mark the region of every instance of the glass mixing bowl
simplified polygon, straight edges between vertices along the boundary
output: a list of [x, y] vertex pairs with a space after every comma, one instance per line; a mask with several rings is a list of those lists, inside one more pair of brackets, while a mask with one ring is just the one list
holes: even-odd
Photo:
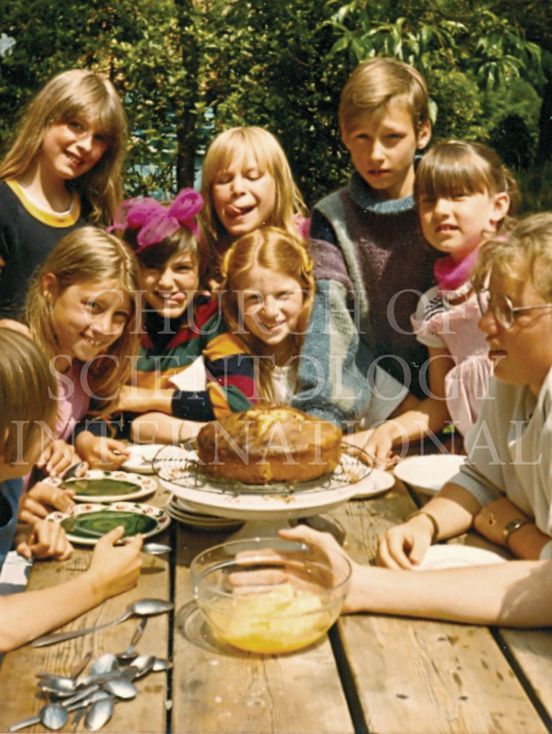
[[271, 654], [288, 652], [305, 647], [323, 636], [339, 615], [346, 595], [351, 573], [351, 564], [345, 556], [338, 552], [327, 553], [305, 544], [272, 537], [231, 541], [205, 550], [192, 560], [191, 569], [194, 597], [215, 636], [221, 641], [246, 651]]

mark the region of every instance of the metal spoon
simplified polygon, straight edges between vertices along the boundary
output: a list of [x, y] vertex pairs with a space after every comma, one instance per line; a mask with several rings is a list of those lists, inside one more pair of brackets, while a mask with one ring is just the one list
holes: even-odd
[[103, 727], [111, 718], [114, 706], [114, 699], [110, 697], [98, 701], [91, 706], [86, 715], [85, 722], [86, 728], [90, 731], [96, 731]]
[[117, 661], [124, 663], [133, 660], [137, 657], [136, 645], [137, 645], [142, 636], [148, 621], [148, 617], [143, 617], [138, 624], [136, 630], [135, 630], [128, 646], [124, 651], [116, 654]]
[[144, 676], [153, 668], [155, 661], [155, 656], [149, 655], [141, 655], [131, 662], [133, 663], [125, 670], [125, 676], [128, 675], [132, 681], [133, 680]]
[[149, 599], [144, 599], [138, 600], [128, 605], [127, 609], [117, 618], [109, 622], [93, 627], [65, 632], [55, 633], [39, 637], [30, 644], [34, 647], [42, 647], [71, 639], [111, 626], [118, 624], [126, 620], [135, 615], [142, 616], [146, 616], [155, 615], [168, 612], [174, 608], [174, 604], [162, 599]]
[[57, 703], [49, 703], [41, 708], [36, 716], [33, 716], [12, 725], [9, 729], [10, 732], [15, 732], [32, 725], [40, 723], [52, 730], [57, 730], [62, 728], [68, 720], [68, 712], [63, 706]]
[[104, 686], [104, 690], [114, 695], [115, 697], [127, 700], [135, 698], [138, 691], [132, 682], [125, 678], [119, 678], [108, 682]]

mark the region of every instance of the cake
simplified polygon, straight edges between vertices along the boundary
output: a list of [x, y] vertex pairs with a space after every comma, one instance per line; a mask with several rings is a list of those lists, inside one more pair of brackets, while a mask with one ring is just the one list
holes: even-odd
[[267, 484], [275, 482], [296, 483], [311, 480], [332, 472], [340, 460], [342, 431], [330, 422], [314, 418], [298, 410], [285, 406], [267, 406], [229, 415], [216, 422], [209, 423], [200, 430], [197, 439], [199, 460], [206, 472], [215, 476], [248, 484]]

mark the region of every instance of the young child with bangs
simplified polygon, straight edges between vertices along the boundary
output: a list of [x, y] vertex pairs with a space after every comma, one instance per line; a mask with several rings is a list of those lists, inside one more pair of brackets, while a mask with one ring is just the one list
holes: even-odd
[[[447, 256], [435, 261], [434, 272], [438, 285], [432, 287], [421, 297], [412, 320], [418, 341], [427, 347], [429, 354], [428, 366], [421, 374], [427, 396], [416, 408], [378, 426], [369, 437], [365, 448], [380, 463], [386, 463], [394, 448], [439, 431], [451, 421], [464, 436], [477, 420], [481, 403], [486, 394], [492, 366], [485, 337], [478, 327], [480, 315], [471, 279], [480, 248], [487, 239], [493, 238], [502, 231], [517, 203], [517, 188], [514, 180], [497, 154], [483, 144], [450, 140], [435, 144], [419, 164], [416, 175], [415, 194], [422, 231], [428, 243], [437, 251]], [[361, 438], [360, 434], [354, 438], [358, 442]]]
[[60, 239], [74, 229], [87, 223], [105, 226], [111, 222], [122, 195], [122, 168], [126, 147], [126, 121], [121, 102], [112, 84], [106, 79], [91, 71], [74, 69], [59, 74], [46, 83], [30, 103], [13, 144], [0, 163], [0, 318], [20, 320], [26, 293], [31, 277]]
[[312, 212], [311, 237], [333, 243], [341, 252], [354, 287], [356, 320], [359, 325], [364, 373], [373, 359], [420, 398], [425, 396], [418, 374], [427, 359], [427, 349], [414, 337], [409, 317], [415, 309], [418, 297], [432, 285], [436, 251], [428, 248], [421, 233], [414, 201], [415, 155], [427, 145], [431, 136], [427, 86], [421, 74], [411, 66], [391, 58], [375, 58], [357, 65], [342, 91], [339, 106], [339, 119], [342, 139], [350, 154], [354, 170], [347, 185], [319, 201]]
[[[0, 420], [0, 569], [14, 541], [19, 554], [37, 559], [51, 557], [63, 560], [70, 556], [72, 549], [60, 525], [46, 520], [36, 522], [16, 535], [18, 506], [23, 488], [22, 478], [34, 464], [56, 421], [56, 380], [43, 353], [29, 338], [11, 329], [0, 328], [0, 403], [2, 407]], [[136, 584], [141, 568], [140, 548], [143, 542], [138, 536], [122, 547], [114, 547], [124, 534], [124, 529], [120, 526], [104, 536], [97, 544], [88, 570], [67, 582], [49, 588], [0, 596], [0, 652], [5, 652], [27, 643], [36, 637], [60, 626], [113, 596], [128, 590]]]
[[277, 228], [292, 240], [298, 240], [309, 247], [316, 282], [308, 331], [302, 337], [301, 358], [297, 365], [297, 385], [292, 401], [294, 407], [336, 423], [347, 430], [369, 415], [370, 422], [383, 419], [392, 414], [408, 395], [405, 387], [371, 362], [368, 355], [361, 355], [358, 328], [351, 315], [355, 295], [352, 281], [338, 248], [317, 239], [308, 240], [304, 205], [282, 147], [272, 134], [258, 127], [241, 127], [227, 130], [216, 137], [209, 147], [203, 163], [202, 189], [205, 205], [201, 218], [212, 272], [216, 272], [225, 253], [234, 242], [262, 227]]
[[[123, 386], [108, 421], [116, 436], [144, 442], [152, 441], [174, 443], [194, 436], [204, 422], [217, 419], [227, 413], [249, 409], [256, 399], [252, 360], [246, 359], [247, 349], [239, 336], [229, 333], [221, 317], [219, 297], [200, 289], [200, 248], [196, 218], [202, 207], [202, 197], [192, 189], [183, 189], [167, 207], [154, 199], [140, 197], [123, 202], [113, 227], [135, 253], [139, 264], [144, 332], [141, 336], [140, 353], [127, 385]], [[107, 429], [103, 420], [86, 422], [93, 433]]]

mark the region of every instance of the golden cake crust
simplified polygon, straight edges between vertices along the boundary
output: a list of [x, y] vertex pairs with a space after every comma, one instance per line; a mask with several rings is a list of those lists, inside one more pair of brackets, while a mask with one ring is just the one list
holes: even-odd
[[274, 482], [287, 482], [296, 483], [311, 480], [332, 472], [338, 464], [341, 453], [342, 431], [330, 422], [315, 418], [288, 406], [269, 406], [232, 414], [203, 427], [197, 437], [198, 455], [207, 472], [218, 477], [242, 482], [248, 484], [266, 484]]

